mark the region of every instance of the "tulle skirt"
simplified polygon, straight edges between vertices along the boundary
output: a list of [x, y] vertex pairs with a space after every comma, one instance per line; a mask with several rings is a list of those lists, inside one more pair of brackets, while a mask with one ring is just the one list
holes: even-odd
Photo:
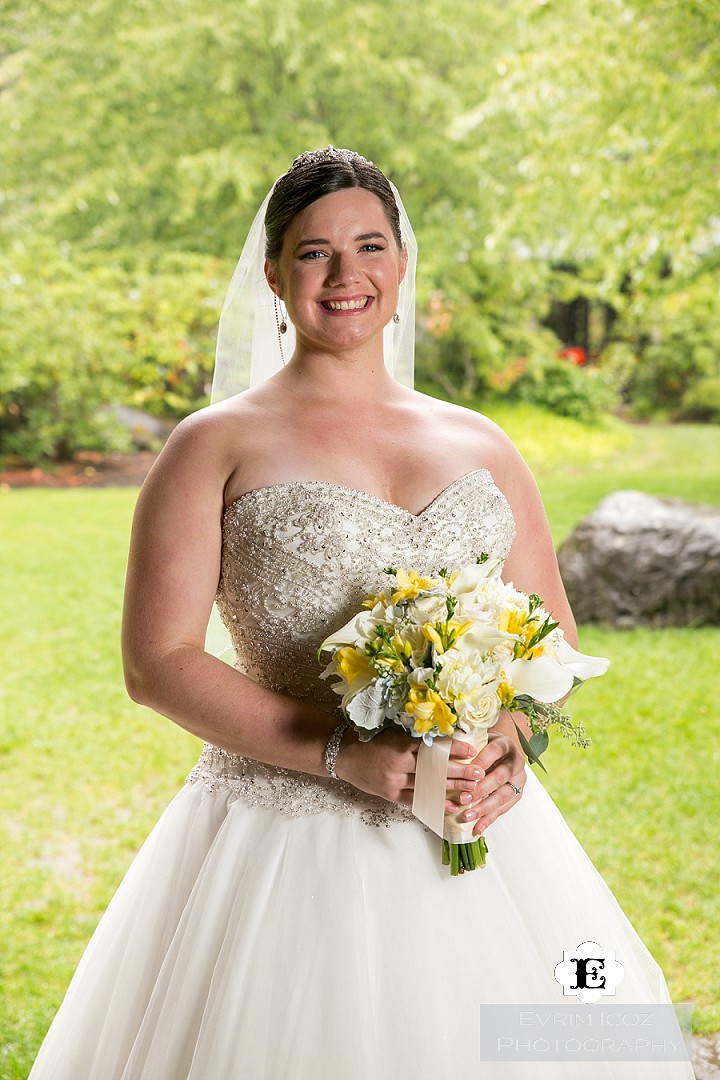
[[31, 1073], [30, 1080], [408, 1080], [457, 1080], [458, 1076], [504, 1080], [686, 1080], [693, 1075], [688, 1064], [556, 1061], [498, 1062], [484, 1059], [479, 1045], [484, 1005], [503, 1003], [569, 1004], [553, 974], [565, 951], [590, 938], [615, 954], [626, 970], [613, 1002], [647, 1004], [669, 1002], [663, 976], [538, 780], [530, 774], [522, 802], [488, 830], [488, 867], [453, 879], [440, 863], [438, 839], [415, 820], [373, 828], [357, 816], [326, 812], [290, 817], [273, 807], [250, 805], [226, 786], [210, 792], [201, 784], [187, 783], [167, 809], [136, 858], [93, 936]]

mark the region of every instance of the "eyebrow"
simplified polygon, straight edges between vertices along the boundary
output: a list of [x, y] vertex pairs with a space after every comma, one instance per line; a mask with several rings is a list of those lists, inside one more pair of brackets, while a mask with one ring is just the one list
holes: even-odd
[[[306, 246], [330, 245], [331, 241], [325, 238], [310, 238], [301, 241], [294, 247], [294, 253]], [[387, 242], [387, 237], [382, 232], [372, 232], [358, 235], [354, 239], [355, 242], [363, 242], [375, 239], [380, 239]]]

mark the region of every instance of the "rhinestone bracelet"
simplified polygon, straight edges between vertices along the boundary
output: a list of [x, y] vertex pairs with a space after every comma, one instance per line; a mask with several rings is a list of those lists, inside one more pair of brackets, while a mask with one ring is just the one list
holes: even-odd
[[324, 762], [326, 770], [329, 776], [334, 779], [339, 779], [336, 772], [336, 765], [341, 743], [343, 736], [349, 725], [348, 719], [343, 719], [341, 723], [335, 728], [327, 742], [324, 755]]

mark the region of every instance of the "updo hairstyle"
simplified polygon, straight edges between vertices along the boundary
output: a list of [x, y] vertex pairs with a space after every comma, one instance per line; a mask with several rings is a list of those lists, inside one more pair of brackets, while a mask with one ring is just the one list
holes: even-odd
[[265, 218], [266, 245], [265, 254], [268, 262], [277, 263], [280, 257], [285, 235], [296, 215], [318, 199], [345, 188], [362, 188], [377, 196], [383, 204], [385, 214], [390, 224], [399, 249], [403, 249], [399, 211], [389, 182], [376, 165], [353, 151], [328, 146], [327, 148], [305, 152], [296, 158], [288, 171], [277, 180], [268, 205]]

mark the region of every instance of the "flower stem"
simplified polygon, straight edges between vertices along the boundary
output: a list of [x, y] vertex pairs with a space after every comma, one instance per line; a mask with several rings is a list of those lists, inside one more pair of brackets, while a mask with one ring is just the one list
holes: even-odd
[[451, 876], [457, 876], [466, 871], [471, 871], [485, 866], [488, 847], [484, 837], [480, 836], [472, 841], [465, 843], [455, 844], [443, 839], [442, 854], [442, 864], [450, 866]]

